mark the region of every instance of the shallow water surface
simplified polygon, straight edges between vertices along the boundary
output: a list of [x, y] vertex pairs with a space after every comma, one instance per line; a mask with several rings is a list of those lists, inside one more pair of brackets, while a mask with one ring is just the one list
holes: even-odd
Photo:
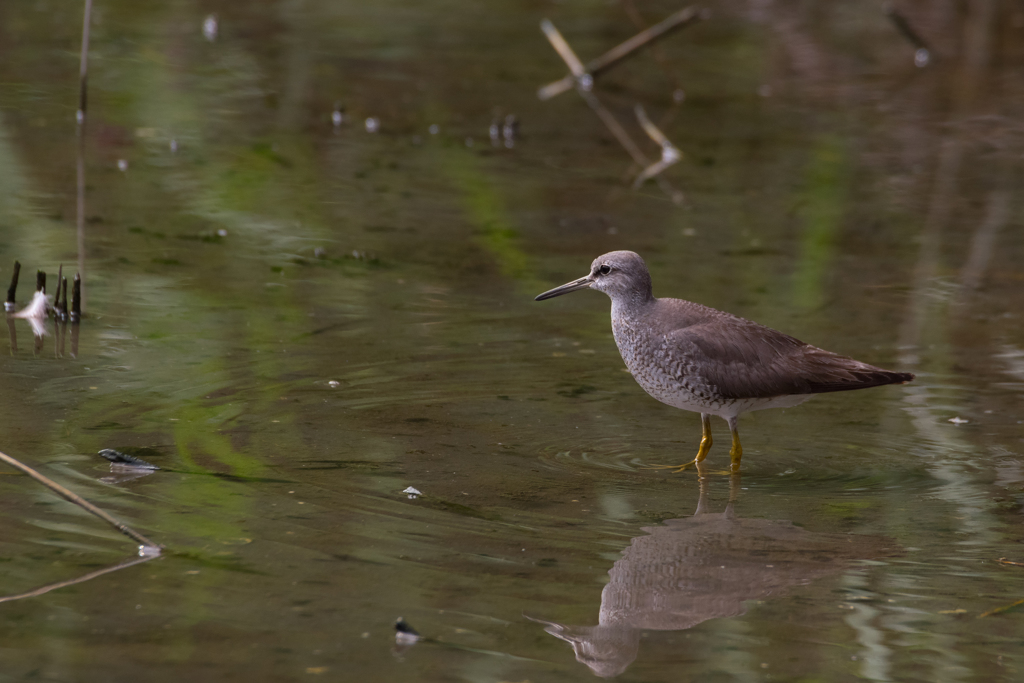
[[[0, 282], [22, 261], [19, 304], [27, 303], [32, 271], [84, 271], [87, 316], [77, 331], [53, 328], [37, 344], [27, 323], [16, 320], [0, 364], [0, 447], [167, 546], [162, 557], [0, 605], [4, 680], [285, 680], [562, 681], [616, 676], [623, 681], [1017, 681], [1024, 666], [1024, 532], [1024, 247], [1020, 179], [1024, 12], [1012, 3], [907, 3], [903, 9], [936, 54], [927, 68], [914, 67], [914, 49], [874, 4], [731, 3], [598, 79], [596, 93], [653, 160], [660, 154], [631, 118], [639, 102], [685, 155], [663, 177], [686, 196], [681, 204], [652, 182], [632, 191], [637, 168], [575, 92], [539, 103], [535, 89], [565, 73], [537, 26], [547, 16], [586, 60], [633, 34], [629, 7], [615, 3], [433, 2], [96, 3], [91, 51], [83, 234], [76, 234], [75, 115], [79, 12], [44, 0], [0, 6]], [[533, 295], [583, 275], [597, 254], [632, 248], [649, 262], [657, 295], [683, 297], [754, 319], [822, 347], [916, 375], [915, 383], [819, 397], [797, 408], [744, 415], [743, 474], [729, 477], [727, 425], [716, 418], [708, 479], [656, 468], [693, 458], [701, 421], [648, 398], [624, 369], [610, 333], [607, 298], [591, 291], [538, 303]], [[23, 476], [0, 471], [0, 586], [11, 597], [112, 567], [136, 554], [132, 542]], [[129, 452], [164, 469], [141, 477], [110, 470], [99, 449]], [[488, 130], [511, 113], [521, 122], [511, 147]], [[679, 8], [661, 1], [636, 5], [649, 24]], [[422, 635], [415, 643], [395, 643], [398, 616]], [[203, 19], [216, 12], [216, 39], [203, 37]]]

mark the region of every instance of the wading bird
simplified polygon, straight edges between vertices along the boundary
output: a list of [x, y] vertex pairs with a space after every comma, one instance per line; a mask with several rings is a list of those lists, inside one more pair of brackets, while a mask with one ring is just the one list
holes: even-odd
[[679, 299], [653, 297], [650, 274], [643, 259], [632, 251], [614, 251], [594, 259], [588, 275], [536, 296], [539, 301], [587, 288], [605, 292], [611, 299], [611, 316], [614, 339], [629, 371], [647, 394], [668, 405], [701, 414], [703, 433], [696, 459], [675, 469], [680, 470], [704, 460], [712, 444], [710, 417], [715, 414], [728, 422], [732, 434], [731, 469], [738, 472], [743, 451], [736, 426], [741, 413], [768, 408], [795, 406], [815, 394], [906, 383], [914, 379], [913, 374], [889, 371], [806, 344], [786, 334], [745, 319], [703, 305]]

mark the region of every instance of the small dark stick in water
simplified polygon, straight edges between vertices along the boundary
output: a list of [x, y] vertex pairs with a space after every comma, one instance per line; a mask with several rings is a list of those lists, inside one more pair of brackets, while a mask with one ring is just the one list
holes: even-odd
[[6, 303], [5, 307], [7, 311], [13, 310], [15, 302], [16, 293], [21, 266], [20, 262], [15, 261], [11, 283], [8, 290]]
[[66, 277], [62, 277], [60, 281], [61, 310], [61, 320], [68, 320], [68, 281]]
[[36, 291], [46, 293], [46, 273], [42, 270], [37, 271], [36, 284]]
[[[72, 304], [70, 317], [72, 322], [78, 322], [81, 317], [81, 279], [80, 274], [76, 273], [73, 281]], [[73, 353], [77, 353], [75, 350]]]
[[58, 276], [56, 281], [54, 302], [52, 307], [56, 318], [60, 319], [61, 303], [60, 299], [61, 297], [61, 290], [60, 286], [62, 278], [63, 265], [61, 263], [59, 266]]

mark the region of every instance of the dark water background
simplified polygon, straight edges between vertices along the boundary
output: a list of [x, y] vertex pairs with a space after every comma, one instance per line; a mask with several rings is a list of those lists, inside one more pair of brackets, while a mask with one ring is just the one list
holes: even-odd
[[[18, 345], [0, 358], [0, 446], [168, 546], [163, 558], [0, 607], [0, 681], [251, 680], [565, 681], [618, 672], [623, 681], [1019, 681], [1024, 674], [1024, 566], [1024, 533], [1024, 244], [1020, 190], [1024, 126], [1024, 6], [1004, 0], [897, 3], [933, 51], [928, 67], [914, 66], [914, 49], [874, 2], [823, 3], [759, 0], [712, 3], [712, 15], [598, 79], [597, 93], [653, 159], [659, 151], [637, 128], [631, 109], [640, 102], [686, 156], [664, 175], [686, 198], [679, 206], [652, 182], [634, 192], [629, 158], [575, 92], [541, 103], [534, 91], [566, 70], [537, 27], [547, 16], [587, 60], [637, 31], [619, 2], [133, 2], [97, 0], [92, 31], [84, 252], [75, 233], [75, 118], [81, 6], [45, 0], [0, 3], [0, 280], [6, 284], [15, 258], [25, 264], [18, 302], [26, 303], [33, 271], [84, 268], [88, 309], [75, 358], [50, 334], [36, 352], [27, 323], [14, 322]], [[757, 320], [823, 347], [918, 375], [915, 384], [818, 398], [796, 409], [750, 414], [741, 421], [746, 453], [741, 480], [715, 473], [705, 484], [703, 516], [697, 476], [644, 469], [693, 457], [700, 419], [650, 400], [624, 370], [610, 334], [607, 299], [590, 292], [536, 304], [532, 295], [584, 274], [595, 255], [622, 247], [647, 258], [658, 295], [688, 298]], [[133, 553], [132, 543], [23, 476], [0, 472], [0, 587], [9, 596], [115, 564]], [[104, 447], [131, 451], [171, 471], [118, 483], [95, 452]], [[488, 126], [512, 112], [522, 132], [512, 148], [490, 143]], [[392, 624], [402, 615], [426, 640], [396, 649]], [[656, 0], [635, 7], [650, 24], [680, 7]], [[715, 469], [727, 463], [725, 423], [716, 421]], [[217, 40], [205, 40], [200, 26], [215, 12]]]

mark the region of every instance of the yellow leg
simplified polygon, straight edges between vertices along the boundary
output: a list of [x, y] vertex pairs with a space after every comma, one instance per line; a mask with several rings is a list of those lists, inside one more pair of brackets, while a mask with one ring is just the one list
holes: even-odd
[[697, 454], [694, 460], [688, 462], [682, 465], [676, 466], [668, 465], [650, 466], [645, 469], [668, 469], [676, 473], [682, 472], [689, 467], [694, 465], [698, 465], [698, 470], [700, 465], [705, 459], [711, 447], [713, 442], [710, 424], [710, 414], [701, 413], [702, 425], [702, 437]]
[[734, 473], [739, 472], [743, 452], [737, 428], [737, 420], [734, 418], [729, 421], [732, 438], [732, 446], [730, 451], [731, 465], [730, 469]]
[[710, 426], [710, 415], [705, 413], [701, 413], [702, 427], [702, 437], [696, 458], [693, 462], [698, 463], [702, 462], [706, 457], [713, 443], [712, 434]]

